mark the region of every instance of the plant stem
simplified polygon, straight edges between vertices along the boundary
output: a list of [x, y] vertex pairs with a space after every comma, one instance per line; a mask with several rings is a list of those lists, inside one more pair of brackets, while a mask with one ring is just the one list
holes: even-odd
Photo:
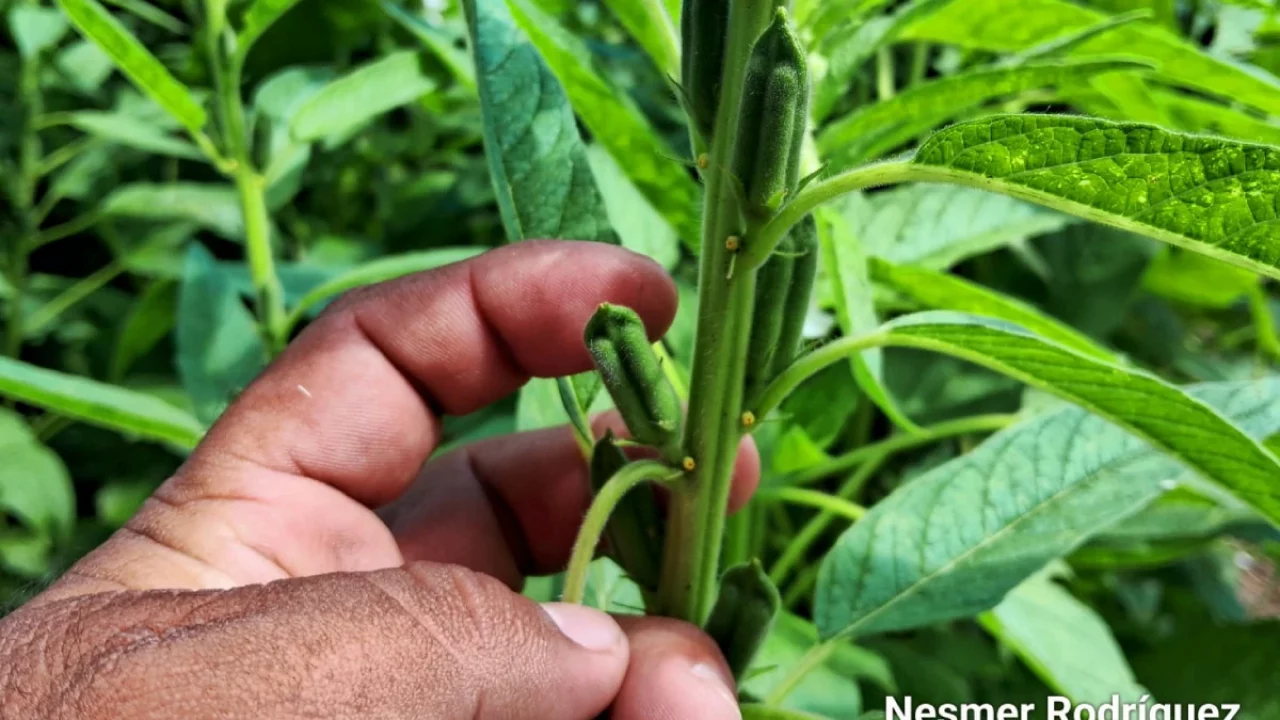
[[876, 85], [878, 100], [882, 102], [892, 99], [896, 92], [894, 59], [891, 47], [886, 45], [877, 49], [876, 56]]
[[857, 352], [885, 345], [889, 337], [888, 333], [880, 328], [868, 334], [841, 338], [800, 357], [773, 380], [760, 395], [752, 411], [757, 418], [765, 418], [784, 401], [786, 397], [806, 380], [829, 365]]
[[9, 282], [13, 289], [4, 341], [4, 355], [16, 358], [20, 353], [25, 331], [23, 324], [22, 307], [27, 284], [29, 247], [38, 230], [38, 221], [34, 212], [37, 179], [43, 151], [38, 133], [37, 122], [43, 111], [43, 97], [39, 88], [40, 68], [39, 57], [36, 55], [22, 59], [19, 82], [20, 97], [26, 110], [19, 139], [19, 159], [16, 179], [11, 187], [13, 205], [21, 225], [20, 236], [13, 241], [8, 260]]
[[28, 320], [26, 332], [31, 333], [38, 332], [68, 309], [112, 281], [125, 270], [125, 264], [120, 260], [116, 260], [79, 281], [38, 309]]
[[728, 494], [742, 428], [740, 423], [746, 348], [749, 338], [755, 279], [754, 268], [743, 268], [725, 244], [729, 235], [742, 233], [739, 204], [728, 170], [731, 165], [747, 60], [755, 40], [769, 24], [775, 0], [738, 0], [731, 4], [721, 97], [713, 136], [705, 197], [699, 281], [699, 307], [685, 445], [686, 452], [696, 465], [686, 482], [677, 487], [671, 498], [658, 603], [660, 613], [701, 625], [714, 602]]
[[646, 482], [662, 482], [673, 477], [674, 469], [657, 460], [641, 460], [626, 465], [605, 483], [592, 502], [577, 535], [565, 577], [563, 602], [582, 604], [584, 599], [588, 570], [609, 518], [620, 501], [631, 491]]
[[[836, 518], [837, 513], [825, 509], [813, 518], [792, 538], [771, 570], [770, 577], [776, 585], [781, 585], [795, 565], [802, 559], [807, 551]], [[857, 470], [838, 489], [835, 495], [840, 499], [847, 499], [856, 495], [883, 465], [888, 457], [884, 455], [880, 455]], [[854, 521], [861, 518], [860, 514]]]
[[827, 513], [847, 519], [852, 522], [860, 520], [867, 512], [866, 508], [841, 497], [810, 489], [789, 487], [761, 490], [756, 494], [760, 500], [770, 500], [820, 509]]
[[66, 222], [39, 232], [32, 237], [27, 247], [27, 251], [33, 251], [47, 244], [61, 240], [87, 230], [94, 225], [102, 218], [98, 211], [90, 211]]
[[997, 431], [1008, 426], [1017, 420], [1017, 414], [992, 414], [974, 416], [947, 421], [922, 429], [920, 433], [896, 435], [874, 443], [863, 446], [824, 462], [794, 473], [783, 482], [790, 486], [800, 486], [810, 484], [831, 476], [846, 472], [876, 457], [914, 448], [959, 435]]

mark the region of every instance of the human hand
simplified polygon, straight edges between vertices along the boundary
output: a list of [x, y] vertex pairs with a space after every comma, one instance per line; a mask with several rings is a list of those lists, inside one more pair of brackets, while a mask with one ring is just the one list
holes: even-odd
[[[584, 462], [567, 428], [533, 432], [478, 443], [424, 463], [440, 439], [440, 414], [467, 414], [508, 395], [533, 376], [562, 376], [590, 368], [580, 332], [599, 302], [632, 306], [656, 337], [672, 322], [677, 297], [672, 283], [659, 266], [619, 248], [593, 243], [527, 242], [496, 250], [470, 261], [357, 291], [330, 307], [232, 404], [183, 466], [122, 529], [43, 593], [0, 623], [0, 718], [524, 718], [587, 719], [609, 707], [615, 720], [738, 717], [731, 676], [713, 643], [693, 626], [661, 618], [617, 618], [579, 606], [537, 604], [515, 592], [526, 576], [562, 570], [590, 496]], [[758, 475], [758, 459], [748, 440], [738, 460], [731, 506], [745, 502]]]

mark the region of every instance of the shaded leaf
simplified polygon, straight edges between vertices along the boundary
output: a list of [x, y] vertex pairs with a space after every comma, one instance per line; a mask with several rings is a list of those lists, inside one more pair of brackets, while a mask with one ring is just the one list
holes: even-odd
[[105, 215], [158, 221], [189, 220], [228, 239], [239, 241], [244, 236], [243, 215], [236, 190], [231, 185], [178, 182], [165, 184], [133, 183], [119, 186], [103, 202], [102, 211]]
[[398, 51], [364, 65], [334, 80], [309, 97], [293, 114], [290, 128], [294, 139], [305, 142], [348, 135], [383, 113], [415, 100], [435, 88], [435, 82], [423, 72], [420, 55], [414, 51]]

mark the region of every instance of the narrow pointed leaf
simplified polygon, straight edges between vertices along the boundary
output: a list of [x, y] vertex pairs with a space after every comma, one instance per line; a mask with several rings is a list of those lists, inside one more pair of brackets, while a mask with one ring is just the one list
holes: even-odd
[[142, 44], [129, 30], [96, 0], [57, 0], [60, 6], [81, 33], [106, 53], [140, 90], [147, 94], [191, 132], [198, 132], [206, 122], [206, 114], [202, 106], [195, 99], [188, 88], [175, 78]]
[[236, 39], [238, 52], [243, 57], [266, 31], [287, 12], [295, 6], [300, 0], [254, 0], [246, 11], [241, 25], [241, 29]]
[[168, 443], [181, 448], [192, 448], [203, 434], [205, 428], [191, 415], [153, 396], [83, 377], [71, 375], [20, 362], [9, 358], [0, 358], [0, 395], [14, 399], [78, 421], [134, 436]]
[[345, 136], [380, 115], [394, 108], [412, 102], [433, 89], [436, 83], [424, 73], [418, 52], [400, 50], [354, 70], [330, 82], [304, 102], [293, 116], [289, 129], [294, 139], [303, 143], [333, 136]]

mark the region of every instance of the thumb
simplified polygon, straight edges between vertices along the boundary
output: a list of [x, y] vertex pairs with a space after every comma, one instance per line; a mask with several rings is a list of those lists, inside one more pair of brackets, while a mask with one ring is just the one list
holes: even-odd
[[0, 623], [0, 655], [18, 659], [0, 671], [0, 698], [30, 704], [31, 717], [169, 718], [178, 707], [187, 718], [469, 718], [590, 719], [607, 707], [620, 688], [628, 662], [628, 642], [618, 625], [604, 613], [576, 606], [535, 604], [493, 579], [456, 566], [417, 564], [402, 569], [310, 577], [221, 591], [183, 592], [164, 591], [122, 592], [79, 597], [21, 610]]

